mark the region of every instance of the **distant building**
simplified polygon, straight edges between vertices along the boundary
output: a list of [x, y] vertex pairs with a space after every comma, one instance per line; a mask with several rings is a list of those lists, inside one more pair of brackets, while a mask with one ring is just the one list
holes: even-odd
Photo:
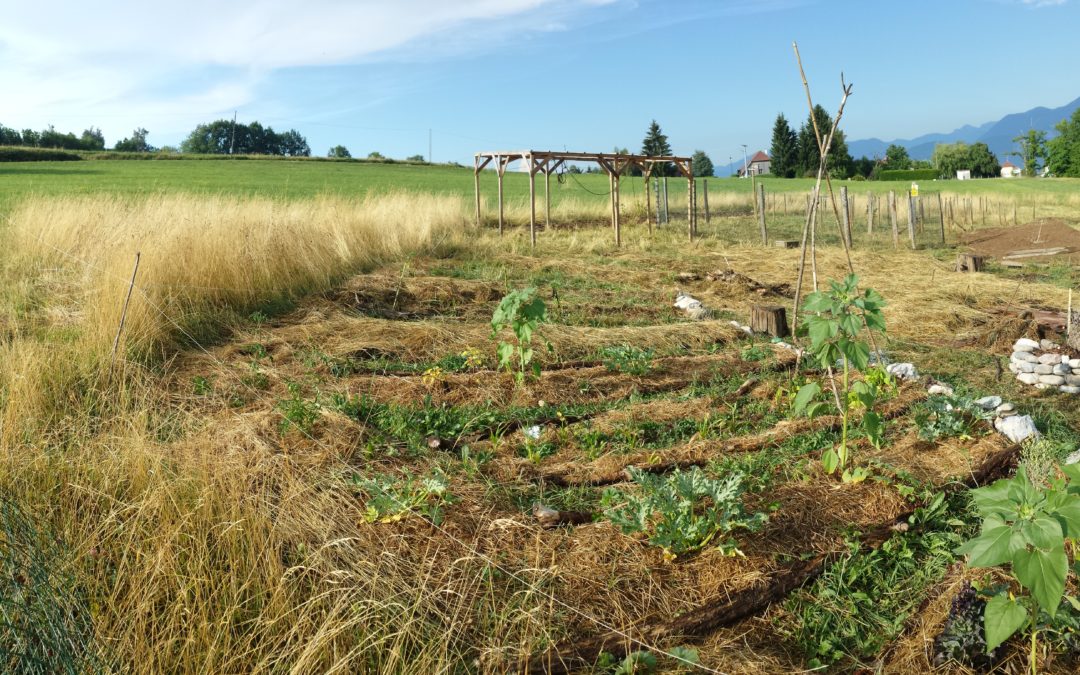
[[1022, 176], [1022, 169], [1011, 163], [1010, 161], [1006, 160], [1001, 166], [1000, 176], [1004, 178], [1010, 178]]
[[[754, 156], [750, 158], [749, 163], [746, 169], [746, 174], [752, 176], [767, 174], [771, 174], [771, 158], [763, 151], [758, 151]], [[738, 174], [740, 177], [744, 175], [743, 171], [740, 167]]]
[[971, 170], [957, 170], [956, 174], [957, 180], [971, 180]]

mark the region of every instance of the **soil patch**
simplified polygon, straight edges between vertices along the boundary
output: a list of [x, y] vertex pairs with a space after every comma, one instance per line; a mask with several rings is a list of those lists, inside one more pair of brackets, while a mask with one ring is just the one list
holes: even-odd
[[[1060, 220], [1054, 219], [1040, 219], [1023, 225], [997, 228], [981, 229], [966, 234], [961, 237], [961, 242], [976, 254], [1023, 263], [1030, 262], [1051, 262], [1080, 260], [1079, 256], [1071, 255], [1080, 252], [1080, 232]], [[1038, 255], [1042, 251], [1047, 251], [1045, 255]]]

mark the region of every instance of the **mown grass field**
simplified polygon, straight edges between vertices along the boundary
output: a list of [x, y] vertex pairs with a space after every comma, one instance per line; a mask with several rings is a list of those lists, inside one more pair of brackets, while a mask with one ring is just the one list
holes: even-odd
[[[650, 235], [642, 222], [629, 221], [620, 250], [600, 221], [605, 207], [578, 194], [567, 197], [558, 227], [543, 231], [534, 252], [519, 216], [505, 235], [473, 225], [469, 169], [270, 162], [87, 162], [0, 167], [5, 221], [0, 261], [0, 526], [10, 551], [0, 587], [18, 612], [0, 613], [0, 659], [11, 672], [364, 672], [615, 672], [628, 653], [650, 652], [660, 672], [788, 673], [802, 670], [967, 673], [965, 665], [934, 663], [933, 643], [963, 582], [1004, 576], [966, 568], [953, 549], [978, 529], [966, 489], [1018, 462], [1044, 477], [1080, 442], [1080, 399], [1022, 386], [1003, 369], [1013, 337], [1037, 331], [1018, 311], [1065, 308], [1068, 296], [1060, 275], [957, 274], [928, 223], [919, 237], [931, 251], [894, 249], [890, 233], [857, 231], [851, 264], [887, 301], [882, 349], [969, 397], [998, 394], [1035, 418], [1045, 440], [1021, 449], [975, 420], [925, 433], [933, 412], [923, 380], [887, 388], [880, 403], [888, 421], [881, 447], [854, 433], [853, 460], [870, 478], [849, 484], [824, 471], [819, 457], [840, 437], [835, 415], [809, 420], [792, 414], [794, 389], [827, 376], [761, 337], [748, 337], [728, 321], [747, 322], [752, 304], [792, 304], [799, 251], [760, 247], [745, 181], [716, 180], [720, 210], [692, 245], [678, 221]], [[747, 525], [673, 555], [650, 536], [617, 527], [618, 508], [654, 489], [628, 466], [665, 481], [675, 468], [715, 482], [737, 477]], [[535, 346], [541, 375], [518, 382], [499, 366], [489, 321], [504, 294], [534, 286], [550, 314]], [[1077, 632], [1067, 622], [1042, 632], [1041, 671], [1073, 673]], [[846, 258], [825, 223], [817, 269], [821, 281], [846, 274]], [[1040, 197], [1069, 219], [1071, 195], [1054, 181], [1009, 188]], [[679, 289], [691, 292], [715, 313], [695, 322], [671, 306]], [[143, 257], [118, 351], [112, 352], [136, 251]], [[1019, 638], [1001, 649], [1000, 668], [1017, 670], [1026, 664]], [[799, 233], [800, 215], [775, 215], [775, 236]], [[538, 505], [563, 515], [547, 523]]]

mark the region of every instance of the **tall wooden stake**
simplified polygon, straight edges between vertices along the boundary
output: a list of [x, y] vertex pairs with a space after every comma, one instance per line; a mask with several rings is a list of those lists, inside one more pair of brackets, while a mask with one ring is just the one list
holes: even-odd
[[708, 184], [707, 179], [703, 179], [703, 200], [705, 223], [708, 225], [710, 221], [710, 215], [708, 195]]
[[874, 194], [871, 192], [867, 192], [867, 235], [873, 235], [874, 213]]
[[479, 157], [474, 157], [474, 183], [475, 205], [475, 216], [477, 228], [481, 223], [481, 212], [480, 189], [479, 177], [480, 173], [479, 162]]
[[888, 197], [888, 206], [889, 210], [891, 227], [894, 245], [894, 249], [898, 247], [899, 236], [898, 233], [897, 200], [895, 191], [890, 191]]
[[110, 360], [110, 373], [115, 360], [121, 335], [126, 322], [126, 317], [139, 266], [141, 253], [136, 251], [134, 267], [129, 286], [122, 309], [120, 321], [117, 332], [114, 339]]
[[757, 186], [758, 193], [757, 198], [757, 207], [760, 230], [763, 245], [768, 245], [768, 239], [765, 210], [765, 187], [763, 183]]
[[504, 230], [504, 205], [503, 178], [505, 170], [505, 165], [501, 156], [497, 157], [498, 191], [498, 220], [499, 234], [502, 235]]
[[530, 218], [530, 236], [532, 249], [535, 249], [536, 241], [536, 224], [535, 191], [535, 170], [533, 166], [533, 161], [530, 156], [527, 161], [529, 162], [529, 196]]
[[915, 228], [917, 217], [915, 199], [915, 197], [908, 195], [908, 231], [911, 250], [916, 250]]
[[944, 213], [941, 193], [937, 192], [937, 197], [939, 213], [941, 243], [944, 247], [946, 243], [945, 226]]
[[848, 190], [847, 186], [841, 186], [840, 191], [840, 197], [842, 213], [843, 227], [843, 233], [848, 247], [852, 246], [852, 235], [850, 213], [848, 195]]

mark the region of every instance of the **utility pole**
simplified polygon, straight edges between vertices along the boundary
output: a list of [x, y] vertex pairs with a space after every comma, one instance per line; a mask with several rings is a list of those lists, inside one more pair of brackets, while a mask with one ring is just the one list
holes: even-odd
[[432, 163], [432, 131], [429, 127], [429, 143], [428, 164]]
[[744, 167], [743, 178], [749, 177], [748, 176], [747, 147], [747, 144], [742, 144], [741, 146], [743, 150], [744, 156]]
[[231, 155], [233, 154], [235, 139], [236, 122], [237, 116], [237, 112], [238, 111], [234, 110], [234, 116], [232, 124], [230, 144], [229, 153]]

